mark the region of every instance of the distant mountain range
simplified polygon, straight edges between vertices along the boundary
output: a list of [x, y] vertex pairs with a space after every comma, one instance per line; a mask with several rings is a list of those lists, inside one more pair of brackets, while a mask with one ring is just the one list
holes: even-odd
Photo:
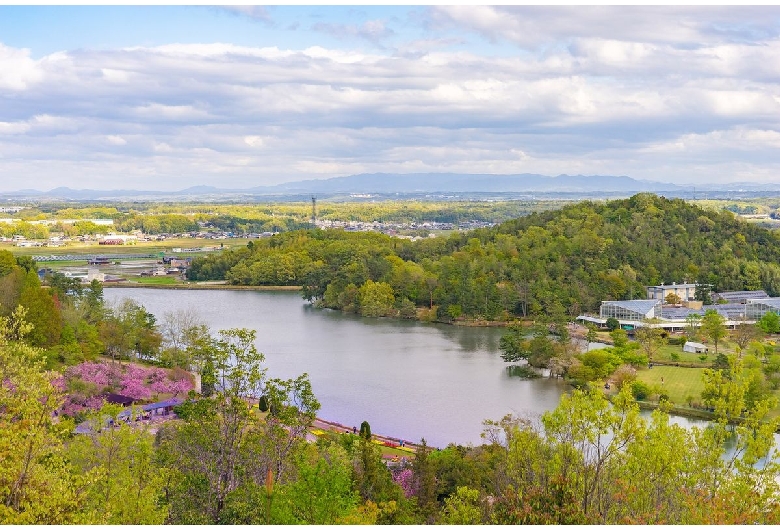
[[[601, 191], [620, 192], [649, 191], [665, 191], [679, 188], [672, 184], [636, 180], [625, 176], [576, 176], [562, 175], [555, 177], [533, 174], [503, 175], [479, 174], [430, 173], [418, 174], [398, 174], [376, 173], [333, 178], [325, 180], [310, 180], [281, 184], [273, 188], [291, 192], [357, 193], [425, 193], [448, 192], [473, 193], [478, 192], [509, 193], [560, 192], [575, 193]], [[253, 188], [257, 190], [268, 188]]]
[[1, 197], [9, 198], [39, 200], [51, 199], [96, 201], [103, 200], [203, 200], [252, 198], [315, 195], [323, 197], [356, 194], [398, 194], [403, 195], [442, 194], [583, 195], [596, 197], [606, 195], [628, 195], [639, 192], [650, 192], [672, 196], [690, 196], [698, 190], [700, 196], [732, 196], [742, 194], [753, 195], [765, 192], [774, 193], [780, 191], [780, 184], [737, 183], [715, 186], [680, 186], [670, 183], [640, 180], [624, 176], [605, 176], [561, 175], [553, 177], [535, 174], [498, 175], [492, 174], [423, 173], [409, 174], [375, 173], [325, 179], [290, 182], [272, 186], [260, 186], [244, 189], [227, 189], [210, 186], [195, 186], [177, 191], [109, 190], [74, 189], [63, 187], [45, 191], [27, 189], [14, 192], [0, 192]]

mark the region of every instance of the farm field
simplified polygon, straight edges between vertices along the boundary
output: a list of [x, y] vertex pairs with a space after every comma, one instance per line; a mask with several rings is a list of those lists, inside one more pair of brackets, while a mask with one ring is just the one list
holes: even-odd
[[184, 238], [156, 241], [140, 242], [130, 245], [100, 245], [96, 242], [69, 242], [65, 245], [60, 247], [18, 247], [10, 242], [0, 243], [0, 249], [11, 251], [14, 255], [96, 255], [119, 256], [131, 254], [160, 253], [172, 253], [172, 249], [177, 248], [220, 247], [226, 249], [244, 246], [251, 240], [246, 238], [234, 238], [223, 240]]

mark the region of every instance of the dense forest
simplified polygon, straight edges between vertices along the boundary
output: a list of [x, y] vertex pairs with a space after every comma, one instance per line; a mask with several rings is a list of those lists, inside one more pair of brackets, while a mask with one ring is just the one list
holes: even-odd
[[321, 306], [375, 316], [391, 315], [447, 321], [459, 318], [498, 320], [529, 316], [570, 315], [597, 310], [600, 300], [645, 298], [644, 286], [685, 281], [712, 284], [714, 291], [763, 289], [772, 296], [780, 296], [780, 233], [749, 224], [727, 211], [705, 210], [679, 199], [671, 200], [649, 194], [639, 194], [627, 199], [604, 202], [582, 202], [551, 211], [535, 212], [493, 227], [415, 241], [371, 233], [353, 233], [335, 230], [297, 230], [252, 243], [246, 248], [195, 260], [187, 276], [192, 280], [225, 280], [238, 285], [302, 285], [305, 297]]

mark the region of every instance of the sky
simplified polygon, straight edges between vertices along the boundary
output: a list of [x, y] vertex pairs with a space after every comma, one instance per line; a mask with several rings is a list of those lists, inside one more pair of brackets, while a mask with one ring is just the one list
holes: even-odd
[[684, 184], [780, 181], [780, 7], [694, 6], [690, 7], [374, 6], [224, 6], [0, 6], [0, 191], [59, 188], [177, 190], [200, 184], [235, 189], [364, 173], [454, 173], [625, 175], [638, 179]]

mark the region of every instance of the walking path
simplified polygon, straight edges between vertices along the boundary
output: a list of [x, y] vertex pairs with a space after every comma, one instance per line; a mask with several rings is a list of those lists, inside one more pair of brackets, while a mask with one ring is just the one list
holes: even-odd
[[[358, 433], [357, 428], [344, 425], [339, 423], [326, 420], [317, 417], [312, 424], [312, 428], [338, 433]], [[395, 437], [391, 437], [372, 433], [372, 439], [381, 442], [390, 447], [397, 447], [402, 444], [403, 447], [415, 452], [418, 448], [418, 444]]]

